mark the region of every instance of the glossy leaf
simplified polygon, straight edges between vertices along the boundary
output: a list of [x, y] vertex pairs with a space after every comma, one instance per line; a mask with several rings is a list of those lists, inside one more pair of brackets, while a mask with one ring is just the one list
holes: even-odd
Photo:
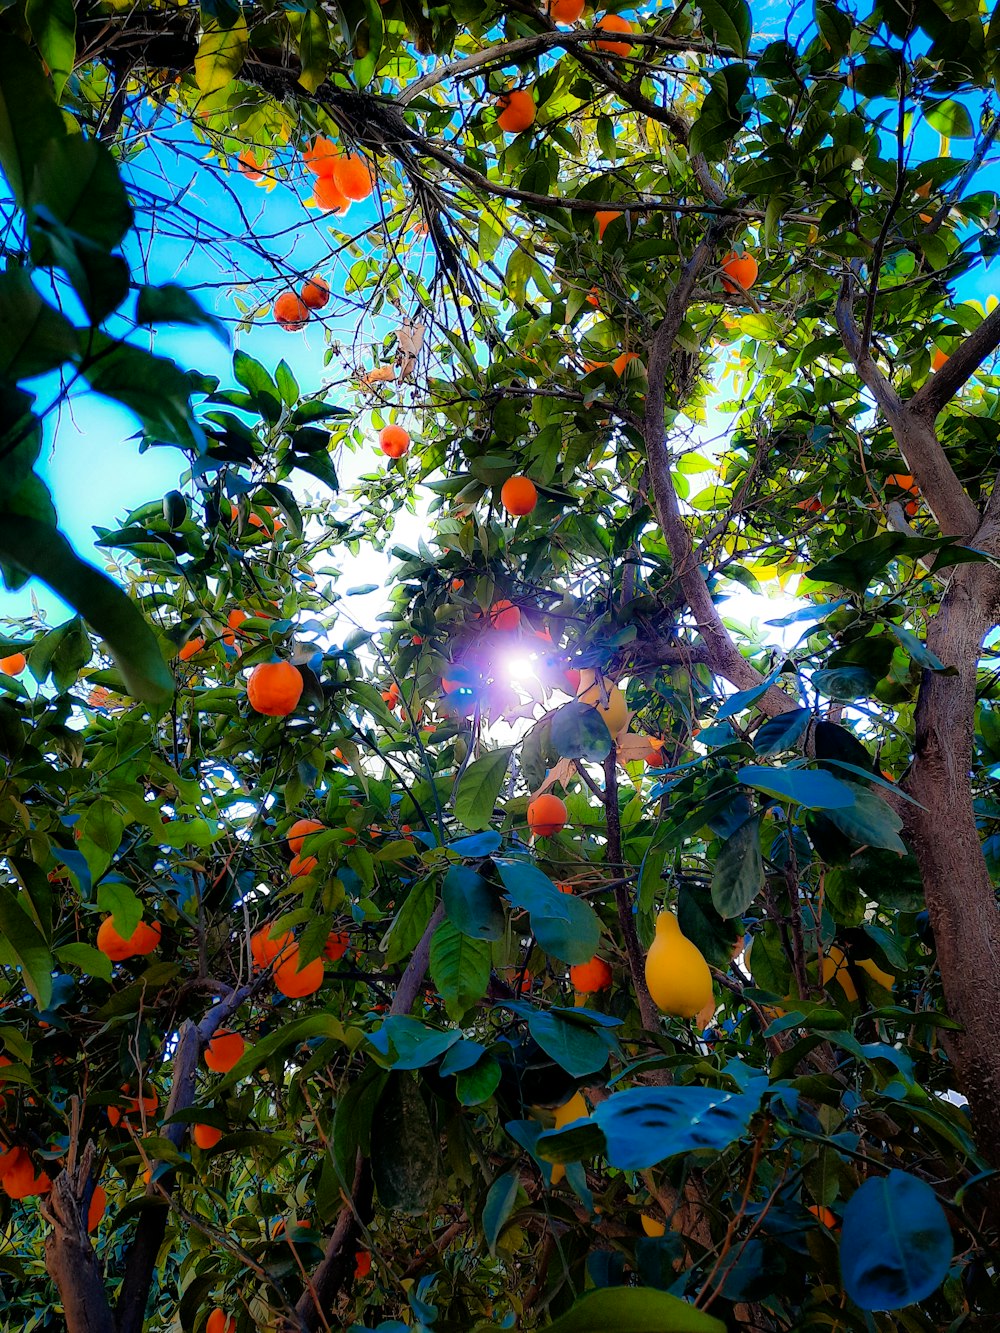
[[939, 1287], [948, 1272], [953, 1254], [953, 1241], [947, 1217], [931, 1186], [914, 1175], [894, 1169], [887, 1176], [869, 1178], [852, 1195], [845, 1206], [840, 1250], [841, 1268], [846, 1293], [861, 1309], [873, 1311], [896, 1310], [924, 1299]]
[[470, 764], [459, 781], [454, 800], [455, 815], [465, 827], [474, 832], [482, 831], [488, 828], [492, 820], [496, 803], [503, 785], [510, 759], [511, 749], [503, 748], [487, 752]]

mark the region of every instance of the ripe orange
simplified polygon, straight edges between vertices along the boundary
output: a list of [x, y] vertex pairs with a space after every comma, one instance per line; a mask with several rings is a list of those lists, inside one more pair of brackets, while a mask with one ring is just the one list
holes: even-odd
[[325, 826], [318, 820], [306, 818], [302, 818], [295, 821], [286, 833], [288, 849], [294, 856], [301, 852], [305, 837], [312, 833], [324, 830]]
[[583, 964], [575, 965], [570, 968], [570, 980], [575, 990], [581, 994], [593, 994], [610, 988], [612, 980], [612, 970], [607, 962], [595, 955], [592, 959]]
[[227, 1029], [219, 1029], [207, 1044], [204, 1053], [204, 1061], [207, 1069], [224, 1074], [233, 1069], [245, 1052], [245, 1041], [241, 1034]]
[[825, 512], [825, 507], [819, 499], [820, 498], [814, 496], [796, 503], [795, 507], [803, 510], [809, 513], [820, 513]]
[[321, 178], [328, 178], [332, 175], [335, 162], [339, 156], [336, 146], [332, 140], [324, 136], [317, 136], [311, 144], [307, 146], [303, 153], [303, 163], [308, 171]]
[[895, 487], [901, 490], [911, 493], [915, 495], [919, 494], [919, 490], [912, 475], [906, 474], [890, 474], [886, 479], [885, 483], [887, 487]]
[[465, 584], [464, 580], [459, 578], [455, 578], [451, 580], [450, 587], [451, 591], [458, 592], [464, 588]]
[[280, 294], [274, 303], [272, 311], [275, 320], [285, 331], [297, 331], [304, 327], [309, 318], [309, 309], [294, 290], [288, 289]]
[[563, 674], [570, 692], [574, 697], [578, 695], [582, 678], [582, 674], [579, 669], [570, 667], [565, 670]]
[[563, 25], [570, 25], [580, 20], [583, 14], [585, 6], [585, 0], [549, 0], [548, 15], [555, 23]]
[[324, 975], [323, 958], [314, 959], [301, 968], [298, 945], [294, 945], [288, 949], [274, 968], [273, 979], [278, 990], [288, 998], [299, 998], [313, 994], [322, 986]]
[[[634, 30], [632, 24], [627, 20], [616, 14], [609, 14], [603, 16], [594, 23], [597, 28], [619, 33], [630, 33]], [[619, 56], [628, 56], [632, 50], [632, 43], [603, 40], [596, 43], [596, 48]]]
[[330, 289], [328, 284], [322, 276], [316, 274], [306, 281], [300, 289], [300, 297], [303, 303], [311, 310], [321, 309], [328, 304], [330, 297]]
[[348, 212], [351, 201], [346, 197], [335, 179], [332, 175], [323, 175], [317, 179], [314, 188], [314, 198], [318, 206], [325, 210], [334, 212], [341, 216]]
[[251, 706], [255, 711], [270, 716], [286, 716], [294, 710], [302, 694], [304, 683], [300, 672], [288, 661], [281, 661], [272, 663], [261, 663], [254, 668], [247, 681], [247, 695]]
[[364, 1250], [360, 1250], [355, 1253], [356, 1263], [354, 1273], [355, 1280], [361, 1280], [368, 1276], [371, 1270], [372, 1264], [372, 1258], [370, 1252]]
[[310, 874], [318, 866], [318, 859], [314, 856], [308, 856], [296, 855], [292, 859], [289, 865], [289, 875], [294, 878]]
[[502, 598], [491, 605], [489, 613], [489, 619], [491, 626], [495, 629], [503, 631], [512, 631], [518, 629], [520, 625], [521, 615], [520, 610], [508, 600]]
[[93, 1189], [87, 1213], [86, 1223], [87, 1231], [91, 1232], [96, 1229], [105, 1211], [107, 1202], [107, 1196], [105, 1188], [97, 1183]]
[[156, 1112], [159, 1105], [158, 1096], [155, 1089], [144, 1091], [138, 1096], [131, 1095], [131, 1085], [127, 1083], [122, 1085], [121, 1090], [127, 1096], [123, 1107], [112, 1104], [107, 1107], [107, 1118], [112, 1127], [117, 1127], [122, 1120], [130, 1115], [152, 1117]]
[[203, 1150], [210, 1150], [218, 1144], [222, 1137], [222, 1131], [215, 1127], [205, 1124], [194, 1124], [192, 1128], [192, 1137], [197, 1147]]
[[585, 299], [587, 304], [595, 308], [599, 308], [600, 290], [597, 287], [591, 288]]
[[504, 133], [517, 134], [529, 128], [535, 120], [536, 110], [534, 101], [530, 92], [526, 90], [512, 90], [500, 96], [497, 103], [499, 109], [498, 124]]
[[807, 1211], [814, 1215], [822, 1225], [832, 1230], [837, 1226], [837, 1220], [836, 1216], [829, 1207], [817, 1205], [809, 1205]]
[[941, 370], [950, 357], [940, 349], [935, 348], [932, 354], [931, 367], [934, 372]]
[[236, 608], [228, 613], [227, 620], [228, 630], [223, 632], [222, 637], [223, 643], [230, 647], [235, 645], [237, 631], [244, 621], [250, 617], [243, 609]]
[[26, 666], [26, 656], [22, 653], [15, 653], [0, 659], [0, 672], [12, 677], [16, 677], [23, 672]]
[[721, 265], [723, 273], [722, 284], [725, 291], [729, 293], [739, 293], [741, 288], [748, 292], [753, 286], [758, 276], [759, 268], [756, 259], [748, 253], [741, 255], [735, 251], [731, 251], [724, 258]]
[[294, 943], [294, 938], [291, 932], [283, 932], [276, 937], [272, 935], [273, 926], [265, 925], [253, 934], [250, 941], [251, 953], [255, 966], [259, 969], [265, 968], [288, 947]]
[[638, 360], [638, 354], [634, 352], [623, 352], [611, 363], [613, 369], [618, 376], [621, 377], [629, 363], [634, 360]]
[[31, 1158], [23, 1148], [15, 1147], [0, 1155], [0, 1188], [12, 1199], [23, 1199], [47, 1192], [51, 1186], [50, 1178], [43, 1172], [36, 1174]]
[[379, 437], [379, 446], [382, 452], [390, 458], [397, 459], [404, 455], [408, 450], [410, 443], [410, 435], [404, 428], [397, 425], [390, 425], [381, 429]]
[[350, 946], [350, 935], [346, 932], [330, 932], [322, 956], [329, 961], [337, 961], [344, 956]]
[[532, 799], [527, 808], [527, 822], [530, 830], [536, 836], [550, 837], [564, 828], [568, 817], [567, 807], [563, 801], [552, 793], [544, 793]]
[[371, 170], [366, 159], [360, 155], [352, 154], [337, 159], [333, 168], [333, 178], [338, 188], [347, 201], [360, 201], [369, 197], [373, 190], [373, 180]]
[[594, 216], [597, 222], [599, 238], [603, 238], [606, 229], [614, 219], [622, 216], [621, 211], [597, 211]]
[[180, 650], [177, 655], [180, 661], [187, 661], [199, 652], [205, 647], [205, 639], [202, 637], [196, 637], [188, 640]]
[[527, 515], [535, 509], [537, 502], [537, 490], [535, 484], [526, 476], [516, 475], [509, 478], [501, 488], [501, 504], [508, 514], [515, 517]]
[[216, 1307], [209, 1315], [205, 1325], [205, 1333], [236, 1333], [237, 1325], [235, 1317], [228, 1315], [223, 1309]]
[[263, 178], [256, 157], [252, 150], [247, 149], [239, 154], [237, 160], [238, 171], [248, 179], [252, 181], [258, 181]]
[[155, 950], [159, 945], [162, 933], [162, 928], [159, 922], [147, 923], [140, 921], [128, 939], [123, 938], [113, 926], [113, 916], [108, 916], [102, 922], [97, 934], [96, 947], [110, 959], [115, 962], [122, 961], [135, 956], [144, 956]]

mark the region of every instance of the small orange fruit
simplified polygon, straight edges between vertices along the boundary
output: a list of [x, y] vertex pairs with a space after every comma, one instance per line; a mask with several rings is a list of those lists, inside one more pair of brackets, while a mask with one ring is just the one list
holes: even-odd
[[15, 677], [22, 673], [26, 666], [26, 656], [22, 653], [18, 652], [0, 659], [0, 672], [11, 677]]
[[209, 1315], [205, 1325], [205, 1333], [236, 1333], [237, 1325], [235, 1317], [228, 1315], [223, 1309], [216, 1307]]
[[501, 599], [492, 604], [489, 611], [489, 623], [495, 629], [503, 631], [512, 631], [518, 629], [520, 625], [521, 615], [519, 608], [515, 606], [507, 599]]
[[515, 517], [524, 516], [532, 512], [537, 504], [537, 490], [535, 485], [528, 477], [516, 475], [509, 478], [501, 488], [501, 504], [508, 514]]
[[251, 936], [250, 944], [252, 957], [255, 965], [259, 970], [266, 967], [287, 948], [294, 943], [294, 938], [291, 932], [284, 932], [276, 937], [272, 935], [273, 927], [265, 925]]
[[254, 668], [247, 681], [247, 694], [251, 707], [256, 711], [268, 716], [286, 716], [294, 710], [302, 694], [304, 683], [300, 672], [288, 661], [261, 663]]
[[300, 967], [300, 956], [297, 944], [288, 949], [274, 968], [273, 979], [278, 990], [288, 998], [298, 998], [308, 996], [316, 992], [322, 986], [324, 976], [323, 958], [315, 959]]
[[382, 452], [390, 458], [397, 459], [404, 455], [408, 450], [410, 443], [410, 435], [404, 428], [393, 424], [385, 427], [380, 431], [379, 440], [379, 446]]
[[350, 946], [350, 935], [346, 932], [331, 932], [324, 947], [323, 957], [330, 961], [337, 961], [344, 956]]
[[638, 354], [634, 352], [623, 352], [611, 363], [613, 369], [618, 376], [621, 377], [629, 363], [634, 360], [638, 360]]
[[598, 229], [598, 236], [603, 239], [605, 231], [612, 221], [622, 216], [621, 211], [612, 211], [602, 210], [595, 213]]
[[916, 495], [920, 493], [912, 475], [908, 474], [891, 474], [886, 477], [885, 483], [887, 487], [894, 487], [906, 492]]
[[117, 962], [136, 956], [144, 956], [154, 951], [159, 945], [162, 933], [162, 926], [157, 921], [149, 924], [140, 921], [128, 939], [123, 938], [113, 926], [113, 916], [108, 916], [102, 922], [97, 934], [96, 947], [110, 959]]
[[330, 297], [330, 289], [328, 284], [322, 276], [315, 274], [302, 285], [299, 295], [302, 301], [310, 310], [322, 309], [328, 304]]
[[568, 817], [567, 807], [563, 801], [552, 793], [544, 793], [532, 799], [527, 808], [527, 822], [530, 830], [536, 836], [551, 837], [564, 828]]
[[360, 1250], [355, 1253], [356, 1263], [354, 1273], [355, 1280], [361, 1280], [368, 1276], [372, 1267], [372, 1258], [370, 1253], [364, 1250]]
[[[603, 16], [596, 21], [595, 26], [600, 29], [620, 33], [630, 33], [634, 31], [633, 26], [629, 21], [616, 14], [609, 14]], [[631, 53], [633, 44], [628, 42], [601, 40], [596, 43], [596, 48], [619, 56], [627, 56]]]
[[204, 1061], [207, 1068], [212, 1071], [225, 1074], [232, 1070], [245, 1052], [245, 1041], [241, 1034], [227, 1029], [219, 1029], [207, 1044], [204, 1053]]
[[550, 17], [555, 23], [568, 26], [580, 20], [583, 14], [585, 6], [585, 0], [549, 0], [548, 12]]
[[342, 216], [348, 212], [351, 201], [346, 197], [335, 179], [332, 175], [322, 175], [315, 183], [313, 195], [317, 205], [327, 211], [334, 212]]
[[209, 1150], [215, 1147], [220, 1141], [222, 1137], [222, 1131], [214, 1126], [196, 1123], [192, 1129], [192, 1137], [197, 1147], [203, 1150]]
[[821, 1224], [831, 1230], [837, 1226], [837, 1220], [836, 1216], [829, 1207], [817, 1205], [809, 1205], [807, 1211], [814, 1215]]
[[933, 372], [936, 372], [942, 369], [949, 359], [948, 355], [940, 349], [935, 348], [932, 354], [932, 358], [931, 363]]
[[749, 291], [755, 283], [759, 272], [759, 267], [755, 258], [747, 253], [742, 255], [732, 250], [724, 257], [721, 265], [723, 274], [722, 283], [724, 290], [729, 293], [738, 293], [742, 290]]
[[612, 982], [612, 970], [607, 962], [596, 955], [586, 963], [570, 966], [570, 980], [575, 990], [581, 994], [593, 994], [609, 988]]
[[310, 874], [318, 866], [318, 859], [314, 856], [308, 856], [296, 855], [292, 859], [289, 865], [289, 875], [294, 878]]
[[93, 1189], [87, 1213], [86, 1223], [87, 1231], [91, 1232], [96, 1229], [105, 1211], [107, 1202], [107, 1194], [105, 1188], [97, 1183]]
[[325, 826], [319, 820], [304, 818], [295, 821], [286, 833], [288, 849], [294, 856], [301, 852], [305, 837], [310, 834], [324, 830]]
[[234, 646], [239, 628], [249, 617], [247, 613], [238, 607], [228, 612], [227, 621], [228, 629], [222, 633], [222, 642], [228, 646]]
[[237, 160], [238, 171], [248, 179], [255, 182], [262, 179], [262, 173], [254, 153], [248, 149], [239, 154]]
[[516, 134], [528, 129], [535, 120], [536, 109], [532, 94], [526, 90], [512, 90], [500, 96], [497, 103], [499, 109], [498, 124], [505, 133]]
[[339, 155], [336, 146], [332, 140], [321, 135], [316, 137], [303, 153], [303, 162], [307, 170], [316, 176], [328, 178], [332, 175], [335, 163]]
[[333, 177], [339, 190], [347, 200], [360, 201], [369, 197], [373, 190], [373, 180], [371, 170], [366, 159], [359, 155], [353, 154], [338, 158], [334, 164]]
[[299, 296], [294, 290], [288, 289], [280, 294], [274, 303], [272, 311], [275, 320], [285, 331], [297, 331], [304, 327], [309, 318], [309, 309]]
[[187, 661], [205, 648], [205, 639], [202, 637], [196, 637], [188, 640], [179, 651], [177, 655], [180, 661]]

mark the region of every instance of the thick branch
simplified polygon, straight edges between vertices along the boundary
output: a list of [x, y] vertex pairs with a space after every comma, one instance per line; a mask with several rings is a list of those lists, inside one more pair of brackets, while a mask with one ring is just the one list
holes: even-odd
[[907, 404], [907, 411], [932, 423], [942, 410], [988, 357], [1000, 347], [1000, 306], [997, 306], [986, 318], [951, 354], [942, 368], [933, 374]]
[[40, 1204], [40, 1211], [53, 1230], [45, 1238], [45, 1258], [47, 1270], [55, 1283], [61, 1300], [67, 1333], [114, 1333], [114, 1321], [97, 1256], [92, 1248], [87, 1230], [86, 1217], [92, 1187], [91, 1168], [94, 1153], [93, 1145], [88, 1143], [78, 1164], [72, 1164], [56, 1176], [49, 1194]]
[[[744, 658], [733, 641], [710, 594], [693, 551], [691, 536], [682, 515], [672, 477], [670, 453], [666, 441], [665, 394], [670, 352], [690, 302], [697, 280], [712, 258], [719, 234], [712, 227], [681, 272], [680, 280], [668, 300], [666, 313], [654, 336], [648, 359], [648, 384], [643, 432], [657, 518], [670, 551], [675, 574], [705, 644], [710, 668], [740, 689], [754, 688], [763, 682], [760, 673]], [[795, 701], [773, 685], [758, 700], [756, 705], [770, 716], [795, 708]]]

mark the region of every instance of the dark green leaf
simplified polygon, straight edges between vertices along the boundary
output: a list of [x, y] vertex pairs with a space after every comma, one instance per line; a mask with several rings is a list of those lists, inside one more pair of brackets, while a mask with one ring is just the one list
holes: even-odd
[[762, 757], [769, 757], [781, 752], [795, 748], [808, 726], [812, 715], [810, 709], [800, 708], [784, 712], [766, 720], [756, 731], [753, 738], [754, 747]]
[[574, 701], [557, 708], [551, 715], [551, 743], [560, 757], [567, 758], [582, 758], [592, 762], [599, 762], [605, 758], [611, 748], [611, 739], [608, 728], [597, 709], [587, 704]]
[[[564, 1314], [547, 1327], [547, 1333], [606, 1333], [613, 1329], [615, 1333], [725, 1333], [725, 1325], [719, 1320], [668, 1293], [646, 1288], [617, 1286], [586, 1293]], [[478, 1325], [473, 1333], [507, 1333], [497, 1325]]]
[[[100, 140], [79, 135], [70, 135], [51, 139], [40, 158], [30, 192], [30, 208], [43, 207], [70, 232], [109, 253], [119, 246], [132, 224], [133, 214], [112, 153]], [[40, 262], [46, 262], [43, 242]]]
[[482, 1220], [484, 1237], [491, 1255], [495, 1255], [496, 1242], [503, 1227], [509, 1218], [518, 1194], [519, 1180], [516, 1172], [511, 1172], [497, 1178], [490, 1187], [483, 1210]]
[[63, 315], [45, 302], [24, 269], [11, 268], [0, 274], [0, 376], [13, 380], [26, 379], [56, 368], [77, 356], [79, 349], [78, 336], [73, 327]]
[[734, 1093], [703, 1086], [633, 1088], [612, 1095], [596, 1107], [592, 1117], [606, 1137], [608, 1163], [622, 1170], [644, 1170], [670, 1157], [704, 1148], [720, 1152], [747, 1132], [750, 1120], [759, 1108], [762, 1094], [767, 1089], [767, 1077], [750, 1074], [743, 1092]]
[[52, 997], [52, 973], [54, 966], [53, 958], [38, 928], [19, 904], [17, 897], [9, 885], [0, 885], [0, 939], [10, 952], [21, 971], [23, 980], [40, 1010], [47, 1009]]
[[897, 834], [902, 825], [902, 820], [883, 798], [869, 788], [853, 782], [844, 782], [840, 785], [848, 787], [855, 798], [848, 808], [826, 808], [827, 818], [846, 836], [860, 845], [882, 848], [904, 854], [907, 848]]
[[547, 1011], [533, 1010], [527, 1022], [531, 1035], [548, 1055], [573, 1077], [581, 1077], [603, 1069], [616, 1046], [615, 1039], [605, 1028], [582, 1023], [574, 1012], [554, 1008]]
[[19, 39], [5, 32], [0, 48], [0, 164], [16, 202], [24, 208], [37, 164], [49, 140], [66, 135], [66, 126], [52, 96], [38, 59]]
[[505, 778], [511, 752], [509, 748], [501, 748], [484, 754], [470, 765], [460, 779], [454, 799], [454, 812], [456, 817], [465, 827], [474, 832], [482, 831], [488, 828], [492, 819], [495, 805]]
[[571, 894], [562, 894], [544, 874], [528, 861], [503, 861], [496, 862], [511, 904], [529, 912], [531, 928], [541, 948], [553, 956], [571, 964], [589, 961], [596, 951], [600, 936], [600, 923], [592, 907], [582, 899]]
[[747, 54], [752, 31], [752, 22], [749, 8], [744, 0], [698, 0], [703, 23], [718, 44], [727, 47], [741, 58]]
[[505, 916], [498, 895], [489, 882], [470, 867], [456, 865], [449, 868], [442, 886], [442, 897], [448, 918], [458, 930], [474, 939], [495, 940], [501, 938], [505, 927]]
[[113, 340], [100, 333], [94, 335], [92, 354], [84, 368], [84, 373], [95, 391], [118, 401], [135, 413], [147, 433], [153, 440], [199, 451], [204, 443], [203, 433], [194, 420], [190, 405], [190, 386], [187, 378], [172, 361], [152, 354], [141, 348]]
[[136, 319], [139, 324], [150, 324], [170, 323], [206, 327], [225, 345], [229, 345], [229, 333], [222, 321], [201, 307], [186, 288], [174, 283], [169, 283], [157, 286], [145, 285], [140, 287], [137, 300]]
[[737, 781], [782, 800], [790, 801], [809, 809], [832, 810], [853, 805], [853, 795], [850, 785], [822, 771], [788, 768], [770, 768], [758, 766], [745, 766], [736, 773]]
[[760, 818], [756, 815], [738, 827], [722, 845], [715, 863], [712, 882], [712, 904], [723, 918], [741, 917], [763, 888], [764, 878], [763, 862], [760, 845]]
[[463, 933], [447, 918], [438, 925], [432, 940], [430, 956], [430, 973], [434, 984], [444, 1000], [447, 1013], [454, 1021], [460, 1021], [467, 1011], [485, 994], [490, 974], [491, 952], [488, 942]]
[[891, 1170], [887, 1176], [870, 1178], [851, 1196], [844, 1210], [840, 1253], [841, 1269], [846, 1293], [862, 1310], [877, 1311], [895, 1310], [925, 1299], [942, 1284], [953, 1259], [953, 1242], [948, 1219], [930, 1184], [901, 1170]]
[[72, 0], [26, 0], [25, 15], [33, 38], [49, 70], [53, 83], [57, 101], [73, 69], [76, 50], [76, 17]]
[[430, 1205], [437, 1177], [440, 1149], [420, 1089], [412, 1075], [404, 1073], [392, 1073], [378, 1102], [372, 1124], [372, 1172], [380, 1203], [385, 1208], [412, 1216], [426, 1213]]

